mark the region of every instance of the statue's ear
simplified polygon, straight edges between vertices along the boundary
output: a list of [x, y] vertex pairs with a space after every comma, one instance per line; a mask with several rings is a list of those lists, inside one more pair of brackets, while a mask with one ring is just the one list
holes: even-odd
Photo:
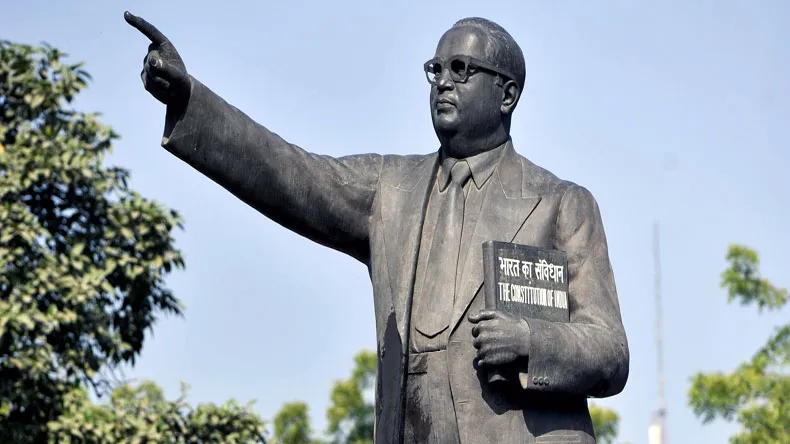
[[501, 112], [508, 115], [512, 114], [520, 97], [521, 89], [516, 82], [512, 80], [507, 80], [502, 87], [503, 93], [502, 99]]

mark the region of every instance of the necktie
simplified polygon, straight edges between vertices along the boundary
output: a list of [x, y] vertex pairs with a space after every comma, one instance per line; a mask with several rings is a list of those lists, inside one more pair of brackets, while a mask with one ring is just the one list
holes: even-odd
[[428, 337], [434, 337], [448, 327], [455, 295], [455, 285], [464, 213], [464, 185], [471, 175], [470, 167], [464, 159], [453, 164], [450, 175], [450, 182], [445, 191], [440, 193], [439, 213], [428, 261], [424, 284], [415, 304], [416, 323], [415, 328]]

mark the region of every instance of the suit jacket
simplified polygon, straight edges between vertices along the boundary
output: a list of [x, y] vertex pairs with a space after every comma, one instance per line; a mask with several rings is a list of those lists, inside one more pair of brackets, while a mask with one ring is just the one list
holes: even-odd
[[[587, 189], [559, 178], [519, 155], [509, 143], [486, 188], [480, 215], [462, 269], [461, 285], [453, 310], [447, 352], [452, 393], [462, 443], [595, 443], [586, 397], [614, 396], [623, 389], [628, 376], [629, 354], [603, 227], [596, 201]], [[427, 199], [437, 170], [439, 154], [401, 156], [368, 154], [336, 158], [310, 153], [286, 141], [255, 122], [193, 78], [192, 95], [184, 112], [167, 118], [178, 123], [168, 125], [161, 145], [277, 223], [318, 243], [350, 255], [367, 266], [373, 287], [378, 361], [375, 408], [375, 443], [402, 443], [405, 374], [420, 372], [421, 361], [408, 359], [409, 321], [418, 249]], [[506, 388], [488, 385], [485, 373], [479, 373], [472, 364], [476, 355], [467, 314], [483, 308], [482, 242], [498, 240], [558, 249], [568, 253], [570, 324], [529, 319], [531, 352], [521, 371], [518, 383]]]

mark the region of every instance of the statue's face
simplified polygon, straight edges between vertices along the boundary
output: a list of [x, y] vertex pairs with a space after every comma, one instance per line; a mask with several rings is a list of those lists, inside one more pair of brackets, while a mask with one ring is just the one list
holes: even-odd
[[503, 96], [502, 88], [497, 85], [497, 76], [488, 70], [472, 70], [464, 82], [456, 82], [449, 71], [452, 67], [447, 62], [458, 56], [467, 56], [494, 65], [496, 60], [491, 60], [493, 52], [488, 43], [484, 31], [469, 27], [452, 28], [442, 36], [434, 56], [443, 62], [444, 68], [441, 73], [436, 73], [435, 82], [431, 85], [430, 102], [433, 125], [438, 134], [451, 134], [463, 131], [468, 138], [483, 136], [501, 123], [502, 118], [501, 107]]

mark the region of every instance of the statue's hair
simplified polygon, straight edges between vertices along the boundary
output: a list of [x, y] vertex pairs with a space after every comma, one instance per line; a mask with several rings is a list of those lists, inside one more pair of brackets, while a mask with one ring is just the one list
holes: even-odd
[[484, 31], [494, 52], [492, 62], [503, 69], [508, 71], [515, 76], [514, 80], [523, 91], [526, 75], [526, 69], [524, 56], [522, 50], [513, 38], [503, 27], [492, 21], [478, 17], [469, 17], [457, 21], [452, 28], [467, 27], [472, 27]]

